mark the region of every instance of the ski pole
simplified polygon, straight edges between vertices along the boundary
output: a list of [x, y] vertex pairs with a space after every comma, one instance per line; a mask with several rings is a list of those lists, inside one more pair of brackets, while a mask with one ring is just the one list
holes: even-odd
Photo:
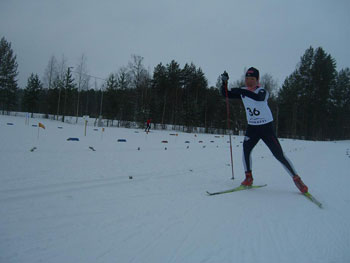
[[224, 83], [225, 92], [226, 98], [227, 118], [227, 129], [229, 130], [229, 134], [230, 150], [231, 163], [232, 177], [231, 179], [234, 180], [234, 176], [233, 161], [232, 147], [232, 143], [230, 127], [230, 113], [229, 108], [228, 91], [228, 81], [227, 79]]

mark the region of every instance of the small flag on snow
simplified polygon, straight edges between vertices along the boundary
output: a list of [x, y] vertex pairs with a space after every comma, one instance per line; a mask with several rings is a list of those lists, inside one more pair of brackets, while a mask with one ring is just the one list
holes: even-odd
[[39, 127], [43, 128], [44, 130], [45, 128], [45, 126], [41, 123], [39, 121]]

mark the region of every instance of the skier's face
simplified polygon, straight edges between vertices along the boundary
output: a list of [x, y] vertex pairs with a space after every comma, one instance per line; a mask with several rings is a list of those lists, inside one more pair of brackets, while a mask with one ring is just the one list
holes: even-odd
[[254, 77], [246, 77], [245, 79], [245, 83], [248, 88], [255, 88], [258, 84], [258, 82], [256, 78]]

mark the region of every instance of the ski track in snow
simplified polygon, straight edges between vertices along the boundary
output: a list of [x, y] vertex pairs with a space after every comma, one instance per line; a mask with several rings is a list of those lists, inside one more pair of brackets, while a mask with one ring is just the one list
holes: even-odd
[[[171, 136], [172, 131], [154, 131], [147, 135], [134, 129], [107, 128], [103, 135], [89, 126], [87, 136], [83, 137], [83, 127], [41, 119], [30, 119], [31, 123], [43, 122], [46, 126], [37, 140], [37, 128], [24, 125], [24, 119], [19, 117], [0, 116], [0, 262], [167, 262], [171, 263], [182, 262], [306, 262], [337, 263], [350, 262], [350, 195], [348, 190], [350, 161], [349, 155], [350, 141], [336, 142], [317, 142], [281, 139], [282, 146], [313, 195], [323, 203], [324, 209], [320, 209], [298, 192], [289, 176], [263, 143], [259, 143], [252, 153], [254, 182], [260, 184], [267, 183], [267, 187], [216, 196], [207, 196], [205, 191], [225, 190], [237, 185], [243, 180], [242, 153], [242, 137], [233, 135], [233, 148], [235, 180], [231, 180], [231, 173], [228, 136], [217, 138], [213, 135], [178, 133], [178, 136]], [[80, 142], [66, 142], [67, 137], [80, 137]], [[127, 143], [117, 143], [118, 137], [127, 139]], [[7, 126], [6, 122], [13, 122], [14, 126]], [[93, 146], [96, 151], [91, 151], [88, 146]], [[161, 140], [167, 140], [168, 144], [162, 144]]]

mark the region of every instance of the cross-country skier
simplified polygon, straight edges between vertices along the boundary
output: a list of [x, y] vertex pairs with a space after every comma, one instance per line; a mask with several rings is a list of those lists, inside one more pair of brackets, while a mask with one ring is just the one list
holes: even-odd
[[151, 120], [152, 119], [148, 118], [146, 123], [146, 127], [145, 132], [147, 132], [147, 134], [150, 130], [151, 126], [150, 127], [151, 121]]
[[[284, 154], [280, 144], [274, 132], [272, 123], [273, 121], [273, 117], [267, 102], [269, 95], [268, 91], [259, 86], [259, 72], [256, 68], [252, 67], [247, 70], [245, 77], [245, 83], [246, 87], [232, 89], [227, 91], [228, 98], [233, 99], [241, 99], [244, 105], [248, 124], [243, 144], [243, 162], [245, 169], [246, 178], [241, 184], [245, 186], [250, 186], [253, 184], [251, 152], [261, 138], [271, 151], [277, 160], [280, 161], [292, 178], [298, 189], [303, 193], [308, 192], [308, 188], [297, 174], [291, 162]], [[223, 96], [226, 96], [226, 88], [229, 77], [226, 71], [221, 75], [222, 83], [221, 92]]]

